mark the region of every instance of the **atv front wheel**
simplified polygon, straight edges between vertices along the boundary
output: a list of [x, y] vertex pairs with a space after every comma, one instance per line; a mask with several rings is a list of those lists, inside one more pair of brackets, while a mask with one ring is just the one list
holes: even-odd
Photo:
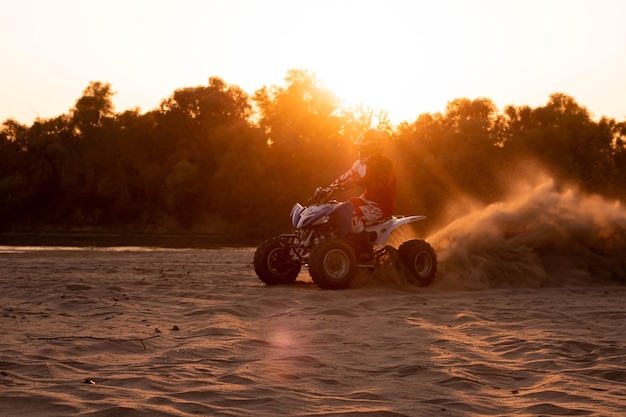
[[311, 250], [309, 258], [309, 271], [312, 279], [321, 289], [341, 289], [349, 287], [356, 273], [356, 259], [354, 251], [350, 245], [343, 241], [337, 240], [331, 240], [320, 243]]
[[405, 242], [401, 244], [398, 250], [400, 259], [407, 268], [418, 285], [423, 286], [429, 285], [434, 279], [437, 269], [437, 261], [436, 254], [430, 244], [423, 240], [416, 239]]
[[301, 263], [292, 259], [290, 255], [290, 248], [281, 243], [279, 237], [274, 237], [265, 241], [259, 246], [255, 252], [253, 262], [255, 271], [260, 280], [266, 284], [270, 285], [289, 284], [294, 282], [298, 275], [301, 269]]

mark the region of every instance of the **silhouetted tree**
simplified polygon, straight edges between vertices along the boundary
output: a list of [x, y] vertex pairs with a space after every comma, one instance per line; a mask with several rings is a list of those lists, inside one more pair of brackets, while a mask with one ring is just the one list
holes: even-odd
[[313, 73], [303, 70], [292, 70], [287, 73], [285, 86], [264, 87], [256, 92], [254, 98], [259, 110], [259, 124], [265, 133], [270, 148], [269, 159], [265, 161], [267, 174], [266, 179], [272, 184], [276, 198], [276, 205], [284, 211], [297, 200], [301, 200], [310, 196], [316, 186], [325, 185], [341, 173], [352, 158], [349, 139], [342, 135], [343, 121], [338, 115], [338, 99], [328, 90], [324, 88]]
[[450, 101], [444, 112], [420, 115], [412, 122], [403, 122], [394, 130], [385, 112], [364, 107], [344, 108], [309, 70], [289, 70], [284, 85], [262, 87], [251, 98], [244, 91], [213, 76], [206, 86], [179, 88], [157, 108], [142, 115], [138, 108], [115, 114], [111, 98], [114, 94], [109, 83], [91, 82], [68, 114], [48, 119], [38, 119], [29, 127], [10, 119], [0, 124], [0, 229], [21, 226], [107, 227], [144, 230], [182, 227], [194, 230], [222, 230], [237, 236], [264, 236], [288, 227], [288, 212], [293, 202], [306, 200], [317, 186], [327, 184], [354, 162], [356, 154], [351, 142], [368, 127], [385, 128], [391, 135], [388, 152], [395, 162], [398, 175], [398, 212], [426, 214], [435, 228], [454, 205], [459, 215], [473, 204], [487, 204], [505, 198], [508, 184], [523, 178], [526, 160], [544, 169], [559, 183], [574, 184], [586, 190], [622, 199], [626, 190], [626, 123], [604, 118], [594, 122], [588, 111], [562, 92], [551, 95], [546, 105], [535, 108], [508, 106], [500, 113], [491, 100], [461, 98]]
[[10, 225], [15, 219], [21, 213], [27, 208], [29, 195], [27, 190], [28, 184], [28, 177], [24, 171], [28, 165], [28, 141], [27, 137], [29, 128], [12, 119], [8, 119], [1, 124], [0, 129], [0, 230], [2, 230]]
[[522, 159], [530, 159], [538, 161], [559, 181], [577, 184], [589, 191], [595, 191], [606, 179], [610, 165], [610, 157], [614, 140], [614, 135], [605, 122], [595, 123], [586, 108], [579, 106], [574, 99], [561, 93], [551, 95], [547, 105], [535, 109], [507, 107], [505, 111], [508, 127], [508, 136], [506, 142], [507, 153]]
[[[170, 170], [166, 177], [167, 207], [180, 223], [189, 226], [199, 222], [218, 205], [223, 208], [223, 196], [215, 193], [211, 186], [214, 182], [213, 177], [220, 168], [220, 159], [242, 140], [238, 135], [224, 135], [225, 131], [240, 132], [252, 128], [248, 121], [251, 114], [251, 106], [248, 95], [238, 87], [229, 85], [218, 78], [211, 78], [207, 87], [202, 86], [177, 90], [171, 97], [162, 103], [158, 119], [159, 133], [173, 147], [167, 164]], [[184, 206], [184, 210], [179, 209]]]
[[104, 83], [97, 81], [92, 81], [84, 91], [82, 97], [78, 99], [72, 111], [72, 121], [79, 134], [85, 135], [93, 129], [102, 126], [103, 118], [112, 117], [114, 113], [114, 107], [112, 101], [112, 97], [115, 93], [111, 89], [110, 83]]

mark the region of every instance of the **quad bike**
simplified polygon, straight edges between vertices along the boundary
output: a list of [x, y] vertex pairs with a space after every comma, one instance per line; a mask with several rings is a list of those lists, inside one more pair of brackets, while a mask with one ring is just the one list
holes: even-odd
[[[399, 227], [425, 218], [425, 216], [403, 216], [395, 215], [380, 222], [365, 227], [374, 249], [373, 259], [358, 262], [355, 252], [355, 245], [351, 241], [351, 221], [353, 214], [352, 202], [339, 202], [331, 199], [332, 194], [340, 188], [334, 187], [320, 188], [309, 201], [311, 205], [305, 207], [296, 202], [291, 211], [291, 221], [295, 229], [293, 233], [281, 235], [267, 239], [256, 250], [253, 263], [255, 271], [260, 280], [268, 285], [289, 284], [295, 281], [301, 270], [302, 265], [308, 265], [310, 275], [314, 283], [324, 289], [341, 289], [349, 287], [359, 268], [374, 269], [388, 249], [386, 243], [392, 232]], [[424, 240], [414, 239], [402, 243], [397, 250], [399, 258], [416, 284], [420, 286], [429, 285], [434, 278], [437, 268], [437, 257], [431, 245]]]

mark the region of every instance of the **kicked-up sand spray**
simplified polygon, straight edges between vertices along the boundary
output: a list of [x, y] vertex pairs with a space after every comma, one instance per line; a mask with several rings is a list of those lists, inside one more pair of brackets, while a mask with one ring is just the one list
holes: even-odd
[[[442, 289], [534, 288], [561, 286], [626, 284], [626, 210], [620, 202], [608, 200], [600, 196], [588, 195], [571, 188], [561, 188], [548, 178], [544, 177], [533, 184], [516, 187], [508, 200], [480, 208], [476, 207], [426, 238], [436, 251], [438, 259], [438, 273], [431, 287]], [[363, 274], [355, 281], [355, 286], [388, 284], [395, 285], [409, 284], [411, 279], [392, 247], [373, 273]], [[397, 248], [400, 243], [409, 239], [420, 238], [410, 226], [404, 226], [393, 234], [389, 244]]]
[[609, 284], [626, 284], [626, 210], [619, 202], [609, 201], [599, 196], [591, 196], [572, 189], [562, 189], [549, 179], [544, 179], [535, 185], [520, 189], [509, 200], [474, 211], [450, 224], [428, 238], [439, 255], [439, 272], [434, 285], [441, 287], [473, 289], [519, 287], [537, 288], [544, 286]]

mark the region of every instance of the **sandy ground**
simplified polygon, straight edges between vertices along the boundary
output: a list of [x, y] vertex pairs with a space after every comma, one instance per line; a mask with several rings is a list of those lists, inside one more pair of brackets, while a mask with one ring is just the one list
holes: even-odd
[[446, 284], [445, 275], [428, 288], [385, 282], [385, 275], [360, 277], [351, 289], [325, 292], [310, 282], [304, 269], [296, 285], [269, 287], [257, 280], [252, 267], [253, 249], [188, 250], [124, 248], [110, 249], [69, 249], [0, 247], [0, 416], [12, 416], [541, 416], [564, 415], [621, 416], [626, 412], [626, 287], [618, 284], [537, 286], [468, 289]]

